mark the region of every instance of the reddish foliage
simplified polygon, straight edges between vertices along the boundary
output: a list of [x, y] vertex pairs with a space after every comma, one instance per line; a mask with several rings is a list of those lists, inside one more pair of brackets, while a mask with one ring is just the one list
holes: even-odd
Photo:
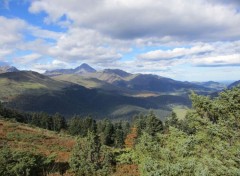
[[117, 165], [116, 170], [116, 172], [112, 175], [115, 176], [139, 176], [140, 174], [138, 168], [138, 166], [134, 164], [119, 164], [121, 165]]
[[135, 144], [135, 141], [137, 137], [137, 128], [133, 127], [132, 129], [131, 127], [131, 133], [127, 135], [126, 139], [125, 140], [125, 147], [128, 148], [133, 148]]

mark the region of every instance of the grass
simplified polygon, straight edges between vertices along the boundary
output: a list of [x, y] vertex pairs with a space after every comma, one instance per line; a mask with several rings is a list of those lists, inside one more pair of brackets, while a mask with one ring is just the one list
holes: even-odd
[[181, 106], [177, 105], [179, 106], [173, 106], [172, 110], [173, 108], [173, 110], [177, 115], [178, 119], [184, 119], [186, 115], [188, 110], [189, 110], [189, 108], [185, 106]]
[[62, 81], [66, 81], [71, 82], [76, 84], [81, 85], [87, 88], [99, 88], [103, 86], [103, 84], [100, 80], [92, 79], [88, 79], [80, 76], [78, 75], [69, 74], [65, 75], [61, 75], [53, 77], [55, 80]]
[[14, 98], [19, 95], [24, 94], [30, 94], [39, 95], [43, 94], [52, 90], [59, 90], [65, 86], [65, 84], [61, 82], [56, 81], [33, 72], [20, 72], [16, 73], [11, 73], [1, 74], [0, 77], [0, 100], [4, 101], [8, 101]]
[[54, 132], [35, 127], [32, 127], [28, 125], [19, 123], [17, 122], [5, 121], [7, 120], [0, 119], [0, 144], [2, 144], [10, 146], [10, 148], [14, 150], [27, 151], [35, 153], [43, 154], [47, 156], [54, 154], [56, 154], [56, 161], [60, 162], [64, 162], [68, 161], [72, 148], [75, 143], [75, 139], [71, 136], [64, 134], [58, 134]]
[[171, 112], [167, 110], [159, 109], [148, 109], [136, 106], [130, 105], [120, 105], [122, 106], [118, 106], [112, 111], [111, 116], [115, 117], [126, 117], [126, 119], [133, 117], [133, 116], [141, 113], [142, 114], [147, 114], [150, 112], [148, 111], [153, 111], [155, 115], [161, 119], [161, 120], [165, 120], [167, 116], [169, 116]]

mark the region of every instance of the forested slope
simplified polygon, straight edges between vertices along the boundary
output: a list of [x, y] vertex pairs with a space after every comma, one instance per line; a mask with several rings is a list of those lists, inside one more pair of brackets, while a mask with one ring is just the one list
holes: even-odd
[[[131, 123], [121, 121], [115, 122], [106, 119], [97, 121], [89, 117], [74, 116], [67, 124], [56, 127], [56, 122], [62, 119], [62, 124], [64, 124], [64, 118], [57, 114], [53, 116], [49, 116], [42, 114], [34, 114], [29, 116], [1, 107], [0, 115], [6, 118], [5, 116], [10, 116], [18, 121], [25, 120], [24, 123], [30, 123], [33, 128], [11, 125], [11, 128], [6, 128], [6, 121], [0, 121], [0, 127], [7, 130], [8, 134], [1, 136], [1, 144], [7, 141], [8, 145], [0, 145], [0, 174], [4, 176], [7, 175], [27, 175], [28, 172], [40, 175], [53, 172], [51, 163], [57, 162], [49, 156], [47, 157], [40, 155], [32, 155], [31, 152], [27, 153], [23, 149], [19, 151], [15, 146], [22, 146], [26, 140], [30, 140], [39, 147], [44, 147], [47, 143], [49, 136], [44, 133], [34, 136], [29, 134], [24, 136], [20, 134], [25, 130], [35, 132], [34, 125], [55, 131], [56, 134], [60, 131], [77, 137], [74, 147], [66, 148], [67, 152], [71, 152], [70, 156], [66, 162], [67, 170], [61, 171], [58, 168], [57, 172], [64, 174], [70, 173], [74, 175], [85, 176], [99, 175], [102, 176], [114, 175], [112, 176], [127, 175], [136, 176], [141, 175], [146, 176], [153, 175], [166, 176], [170, 175], [174, 176], [189, 175], [193, 176], [212, 175], [221, 175], [238, 176], [240, 171], [240, 87], [235, 87], [230, 90], [226, 90], [220, 93], [219, 96], [212, 99], [210, 97], [198, 95], [192, 92], [191, 97], [193, 107], [183, 119], [179, 119], [174, 112], [164, 123], [151, 112], [147, 115], [140, 115], [134, 116]], [[66, 149], [60, 148], [53, 148], [51, 152], [60, 151]], [[47, 123], [43, 123], [44, 119], [48, 119]], [[66, 146], [72, 142], [66, 141]], [[0, 130], [1, 133], [5, 134], [4, 130]], [[46, 143], [40, 143], [44, 139]], [[35, 121], [39, 117], [40, 121]], [[13, 160], [9, 160], [12, 156]], [[45, 126], [47, 124], [51, 126]]]

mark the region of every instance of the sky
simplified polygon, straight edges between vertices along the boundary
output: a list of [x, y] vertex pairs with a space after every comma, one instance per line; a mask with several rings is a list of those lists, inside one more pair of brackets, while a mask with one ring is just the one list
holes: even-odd
[[47, 70], [62, 68], [74, 68], [86, 62], [98, 71], [106, 68], [119, 69], [134, 73], [154, 74], [183, 81], [205, 81], [240, 80], [240, 0], [125, 0], [0, 0], [0, 65], [8, 64], [24, 70], [33, 70], [42, 73]]

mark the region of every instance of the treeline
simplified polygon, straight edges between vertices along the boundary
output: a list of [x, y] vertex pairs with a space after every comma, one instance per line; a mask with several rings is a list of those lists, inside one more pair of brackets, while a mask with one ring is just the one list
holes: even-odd
[[42, 112], [38, 112], [30, 113], [22, 112], [12, 109], [4, 107], [2, 106], [4, 105], [0, 104], [0, 117], [8, 119], [12, 119], [17, 121], [18, 122], [29, 124], [42, 128], [50, 130], [59, 132], [61, 130], [67, 129], [67, 123], [65, 117], [58, 113], [54, 114], [55, 115], [50, 115], [46, 113]]
[[63, 130], [71, 135], [83, 137], [87, 136], [88, 132], [92, 132], [94, 134], [98, 134], [100, 139], [101, 144], [113, 147], [121, 148], [124, 147], [124, 140], [129, 131], [130, 127], [129, 122], [125, 121], [121, 121], [115, 122], [108, 120], [110, 119], [105, 119], [96, 121], [91, 117], [84, 117], [77, 115], [74, 116], [67, 121], [64, 116], [58, 113], [52, 115], [42, 112], [27, 113], [3, 107], [4, 106], [0, 105], [0, 117], [8, 119], [12, 119], [18, 122], [29, 124], [38, 127], [45, 129], [54, 131], [59, 132]]
[[[128, 122], [113, 122], [107, 119], [96, 121], [90, 117], [83, 118], [78, 116], [73, 117], [67, 123], [64, 119], [64, 125], [58, 128], [53, 129], [53, 116], [48, 116], [49, 123], [38, 122], [33, 120], [37, 115], [30, 116], [28, 120], [24, 122], [55, 130], [65, 130], [70, 134], [79, 136], [70, 158], [69, 165], [72, 171], [77, 175], [91, 176], [94, 175], [110, 175], [115, 172], [118, 164], [125, 166], [130, 165], [137, 165], [140, 175], [169, 175], [173, 176], [186, 175], [240, 175], [240, 151], [240, 86], [235, 88], [221, 92], [218, 97], [212, 98], [205, 96], [201, 96], [194, 93], [191, 94], [192, 108], [187, 114], [184, 119], [178, 119], [174, 112], [164, 123], [152, 113], [145, 115], [136, 115], [130, 125]], [[125, 148], [125, 140], [130, 140], [131, 144], [129, 148]], [[118, 175], [132, 175], [124, 172]], [[5, 111], [1, 108], [0, 114]], [[43, 116], [38, 117], [40, 120]], [[62, 116], [58, 114], [56, 117]]]
[[86, 117], [84, 118], [77, 116], [75, 116], [69, 120], [68, 125], [68, 130], [69, 134], [73, 135], [77, 135], [81, 137], [86, 137], [89, 132], [96, 134], [99, 138], [99, 142], [101, 142], [101, 144], [113, 147], [121, 148], [124, 147], [124, 140], [129, 131], [130, 127], [130, 126], [129, 122], [125, 121], [113, 122], [108, 119], [105, 119], [97, 121], [90, 117]]

